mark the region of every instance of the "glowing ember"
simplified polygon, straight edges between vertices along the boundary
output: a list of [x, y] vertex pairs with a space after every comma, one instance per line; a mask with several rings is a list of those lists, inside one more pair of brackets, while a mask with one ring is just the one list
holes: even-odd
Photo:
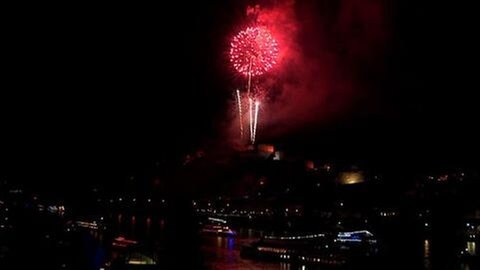
[[278, 56], [278, 44], [269, 31], [264, 27], [250, 27], [236, 34], [231, 43], [230, 59], [235, 69], [240, 73], [246, 76], [250, 75], [255, 76], [261, 75], [272, 68], [276, 63]]

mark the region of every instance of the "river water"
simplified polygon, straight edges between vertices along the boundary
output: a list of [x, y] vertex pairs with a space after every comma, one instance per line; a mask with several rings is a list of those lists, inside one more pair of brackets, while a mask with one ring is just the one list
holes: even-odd
[[[327, 269], [320, 266], [304, 265], [292, 265], [288, 263], [280, 262], [265, 262], [243, 259], [240, 255], [240, 250], [242, 246], [250, 243], [258, 239], [264, 233], [250, 228], [236, 228], [238, 235], [234, 237], [225, 237], [213, 235], [201, 235], [198, 237], [199, 241], [199, 251], [201, 264], [198, 269], [211, 269], [218, 270], [222, 269], [283, 270]], [[166, 256], [163, 251], [167, 250], [171, 247], [163, 245], [168, 237], [165, 233], [165, 220], [153, 218], [149, 216], [143, 217], [120, 214], [116, 214], [112, 219], [112, 225], [107, 232], [103, 233], [96, 232], [88, 234], [98, 241], [96, 247], [91, 247], [104, 254], [107, 262], [114, 255], [115, 251], [110, 249], [111, 238], [121, 235], [128, 238], [137, 239], [144, 247], [151, 248], [157, 256], [160, 265], [162, 266], [162, 259]], [[409, 269], [422, 269], [426, 270], [437, 269], [432, 267], [432, 241], [427, 238], [418, 243], [419, 247], [411, 247], [420, 250], [420, 256], [414, 260], [408, 262]], [[400, 269], [395, 267], [401, 261], [397, 261], [401, 256], [394, 260], [379, 264], [383, 266], [373, 269]], [[456, 269], [465, 270], [471, 270], [475, 269], [472, 263], [462, 263], [458, 262]], [[464, 243], [467, 247], [476, 249], [477, 242], [472, 243]], [[192, 248], [188, 241], [188, 237], [178, 241], [185, 241], [185, 247]], [[179, 263], [179, 268], [182, 263], [180, 258]], [[180, 248], [184, 244], [179, 244]]]

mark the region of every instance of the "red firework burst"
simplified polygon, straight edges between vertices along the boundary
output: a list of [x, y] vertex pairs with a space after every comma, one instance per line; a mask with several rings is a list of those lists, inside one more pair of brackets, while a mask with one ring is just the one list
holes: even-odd
[[276, 63], [278, 56], [278, 44], [269, 31], [264, 27], [251, 27], [239, 32], [233, 39], [231, 43], [230, 55], [230, 59], [235, 69], [240, 73], [246, 76], [250, 73], [253, 76], [261, 75], [271, 69]]

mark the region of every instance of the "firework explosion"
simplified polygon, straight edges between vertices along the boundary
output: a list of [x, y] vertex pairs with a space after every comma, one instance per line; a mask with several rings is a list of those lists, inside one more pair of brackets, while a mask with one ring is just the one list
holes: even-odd
[[[250, 139], [250, 143], [254, 144], [256, 139], [257, 127], [259, 111], [259, 103], [255, 94], [255, 90], [251, 91], [252, 87], [252, 77], [259, 76], [270, 70], [276, 65], [279, 51], [277, 42], [272, 36], [270, 32], [264, 27], [249, 27], [244, 30], [239, 32], [233, 39], [231, 43], [230, 54], [230, 60], [237, 72], [247, 77], [247, 86], [245, 98], [248, 99], [248, 112]], [[236, 95], [240, 125], [240, 132], [242, 140], [244, 135], [243, 122], [242, 94], [237, 90]]]
[[258, 76], [263, 74], [272, 68], [276, 63], [278, 56], [278, 46], [277, 42], [266, 28], [262, 27], [250, 27], [236, 34], [231, 43], [230, 59], [235, 69], [240, 73], [246, 76]]

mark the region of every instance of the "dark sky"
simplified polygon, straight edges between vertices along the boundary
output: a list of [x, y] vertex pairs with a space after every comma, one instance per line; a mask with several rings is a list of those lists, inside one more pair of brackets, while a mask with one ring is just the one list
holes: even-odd
[[[2, 88], [0, 96], [0, 176], [28, 182], [93, 181], [100, 179], [115, 179], [154, 159], [173, 153], [180, 155], [216, 140], [221, 140], [231, 101], [231, 90], [235, 81], [226, 58], [228, 38], [244, 17], [245, 2], [224, 0], [220, 1], [181, 1], [153, 6], [57, 6], [13, 7], [2, 22]], [[478, 47], [473, 43], [475, 32], [471, 8], [452, 3], [448, 5], [433, 1], [384, 1], [389, 24], [386, 29], [389, 36], [385, 53], [374, 61], [381, 61], [381, 72], [368, 72], [368, 65], [350, 67], [353, 75], [363, 79], [361, 100], [331, 118], [272, 135], [268, 138], [290, 148], [322, 153], [327, 156], [402, 162], [430, 160], [440, 163], [473, 162], [464, 152], [476, 154], [478, 150], [478, 108], [474, 93], [478, 89], [475, 71]], [[338, 8], [333, 1], [298, 0], [295, 8], [300, 25], [310, 25], [306, 30], [300, 30], [300, 50], [315, 51], [316, 43], [309, 42], [324, 21], [320, 16], [332, 15]], [[310, 12], [304, 16], [302, 9]]]

